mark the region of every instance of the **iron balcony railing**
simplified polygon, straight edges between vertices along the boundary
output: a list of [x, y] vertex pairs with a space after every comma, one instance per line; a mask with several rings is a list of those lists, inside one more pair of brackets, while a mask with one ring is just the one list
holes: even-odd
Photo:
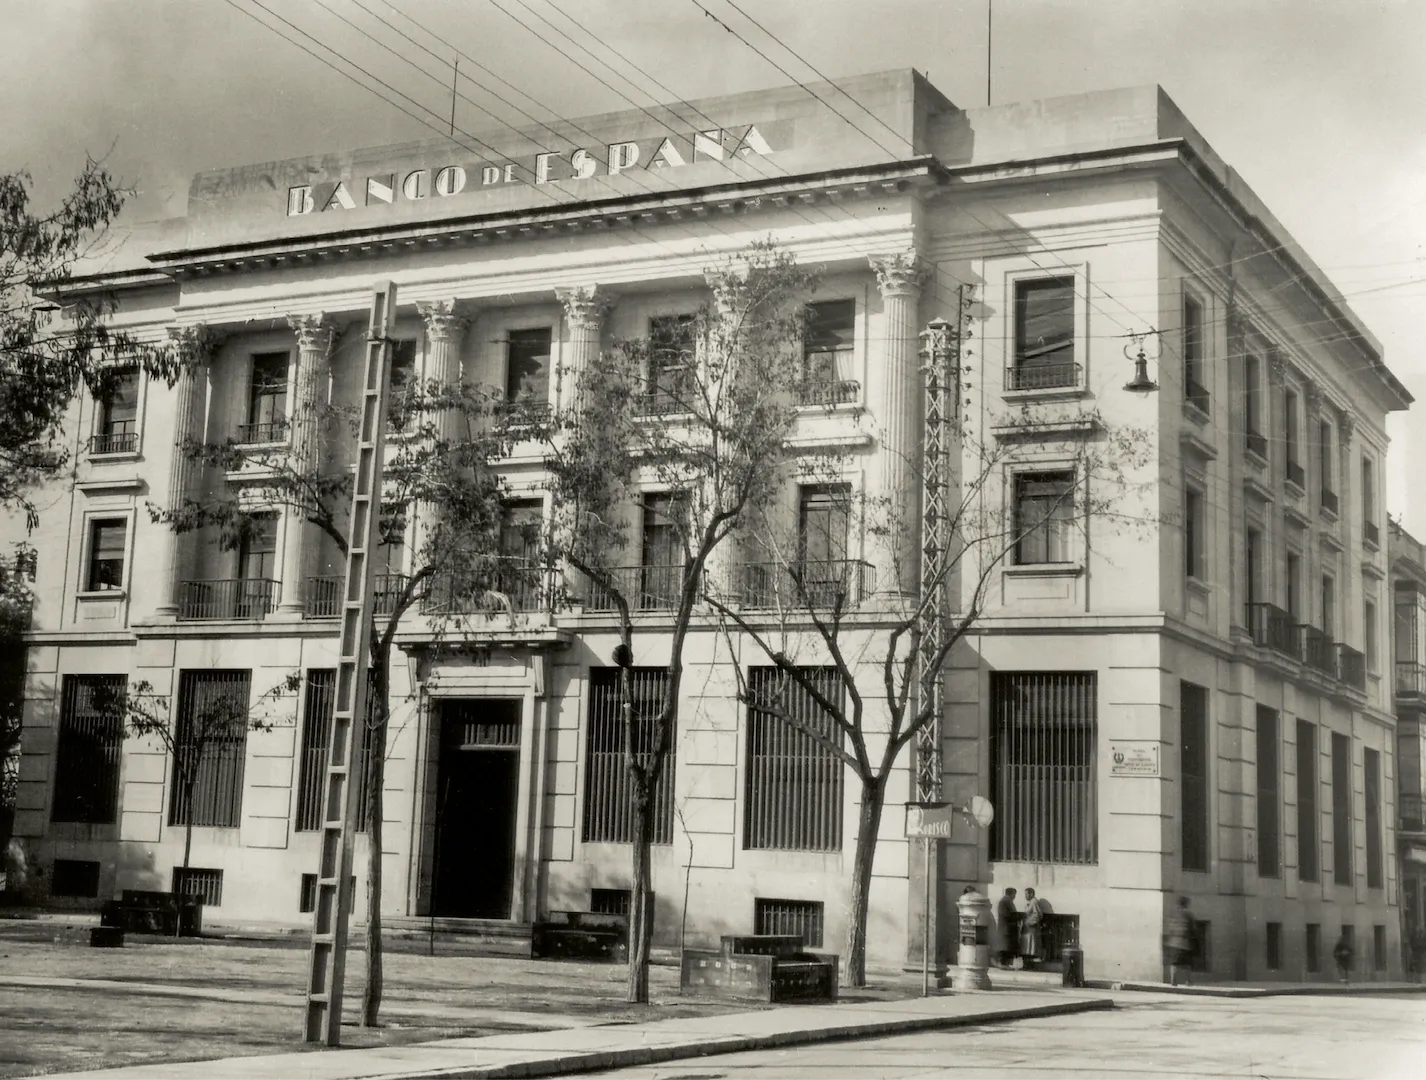
[[797, 607], [831, 608], [835, 606], [850, 607], [864, 602], [875, 590], [874, 569], [870, 563], [854, 560], [830, 560], [826, 561], [807, 561], [790, 566], [779, 563], [748, 563], [743, 566], [741, 604], [749, 608]]
[[1395, 694], [1401, 697], [1420, 697], [1426, 694], [1426, 665], [1412, 661], [1396, 661], [1395, 666]]
[[1366, 683], [1366, 670], [1365, 657], [1363, 653], [1347, 645], [1337, 643], [1337, 670], [1340, 681], [1360, 691], [1365, 691]]
[[1426, 807], [1423, 807], [1423, 798], [1421, 794], [1407, 793], [1400, 793], [1398, 797], [1398, 814], [1401, 832], [1417, 833], [1426, 832], [1426, 822], [1422, 820], [1426, 815]]
[[1294, 617], [1287, 611], [1269, 603], [1254, 602], [1246, 604], [1246, 620], [1252, 639], [1256, 645], [1268, 648], [1295, 659], [1300, 657]]
[[1305, 469], [1301, 464], [1289, 460], [1286, 464], [1286, 480], [1301, 490], [1305, 490]]
[[1025, 362], [1006, 367], [1005, 386], [1007, 391], [1036, 390], [1077, 387], [1080, 383], [1080, 365], [1072, 362], [1040, 363]]
[[178, 618], [185, 621], [224, 620], [260, 620], [273, 611], [279, 595], [280, 583], [273, 579], [259, 578], [239, 578], [235, 579], [191, 580], [182, 582]]
[[826, 406], [853, 403], [859, 401], [861, 389], [860, 383], [855, 380], [809, 380], [796, 388], [796, 404], [807, 406]]
[[[672, 610], [677, 607], [684, 580], [684, 566], [680, 564], [668, 565], [646, 565], [610, 568], [606, 570], [610, 586], [624, 597], [633, 611], [655, 611]], [[596, 612], [617, 610], [610, 588], [600, 582], [591, 580], [586, 610]]]
[[1338, 678], [1336, 644], [1326, 632], [1309, 625], [1301, 624], [1296, 627], [1299, 636], [1300, 658], [1304, 664], [1324, 674], [1334, 678]]
[[93, 456], [110, 454], [133, 453], [137, 450], [137, 444], [138, 436], [136, 432], [113, 432], [115, 433], [93, 434], [89, 440], [89, 453]]
[[286, 420], [240, 424], [237, 430], [236, 440], [239, 444], [248, 445], [285, 442], [287, 438], [288, 424]]
[[[304, 618], [331, 618], [340, 616], [342, 608], [342, 592], [345, 581], [344, 574], [308, 577], [306, 594], [304, 598]], [[382, 574], [376, 576], [374, 583], [375, 614], [379, 616], [391, 614], [401, 593], [406, 586], [407, 576], [402, 574]]]
[[1321, 493], [1321, 508], [1335, 515], [1338, 513], [1339, 503], [1338, 496], [1334, 491], [1324, 488]]
[[1380, 534], [1379, 527], [1373, 522], [1365, 520], [1363, 530], [1363, 538], [1366, 544], [1370, 545], [1375, 548], [1380, 546]]
[[1246, 432], [1246, 449], [1265, 461], [1267, 457], [1267, 440], [1265, 436], [1251, 429]]
[[426, 614], [498, 614], [507, 610], [522, 613], [540, 611], [547, 607], [546, 571], [543, 565], [524, 557], [494, 556], [484, 558], [461, 570], [434, 575], [422, 598], [421, 611]]

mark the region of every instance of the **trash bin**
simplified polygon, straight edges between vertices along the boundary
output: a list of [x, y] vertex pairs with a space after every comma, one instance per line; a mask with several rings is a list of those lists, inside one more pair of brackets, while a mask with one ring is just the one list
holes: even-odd
[[1077, 945], [1065, 945], [1061, 951], [1062, 975], [1062, 986], [1067, 987], [1083, 988], [1085, 984], [1084, 975], [1084, 956], [1082, 948]]

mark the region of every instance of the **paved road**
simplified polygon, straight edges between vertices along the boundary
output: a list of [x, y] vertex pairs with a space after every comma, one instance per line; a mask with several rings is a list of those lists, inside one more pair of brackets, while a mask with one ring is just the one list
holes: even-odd
[[1104, 1077], [1120, 1080], [1168, 1077], [1319, 1080], [1420, 1080], [1426, 1076], [1426, 995], [1283, 997], [1242, 1000], [1128, 993], [1117, 995], [1117, 1010], [872, 1040], [721, 1056], [591, 1075], [664, 1080], [710, 1080], [858, 1078], [1011, 1078]]

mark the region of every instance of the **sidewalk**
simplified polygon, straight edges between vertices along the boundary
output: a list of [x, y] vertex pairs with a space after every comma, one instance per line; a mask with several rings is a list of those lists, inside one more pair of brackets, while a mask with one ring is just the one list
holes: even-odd
[[448, 1080], [455, 1078], [537, 1077], [650, 1064], [717, 1054], [936, 1029], [945, 1029], [1114, 1008], [1111, 999], [1070, 991], [1054, 994], [1005, 990], [895, 1001], [781, 1007], [765, 1011], [453, 1040], [366, 1049], [283, 1053], [209, 1061], [148, 1065], [57, 1075], [112, 1080], [181, 1080], [201, 1073], [205, 1080]]
[[1305, 983], [1268, 983], [1252, 984], [1230, 983], [1195, 983], [1175, 985], [1160, 982], [1120, 981], [1086, 979], [1086, 989], [1114, 991], [1132, 991], [1232, 998], [1253, 998], [1278, 996], [1333, 995], [1356, 995], [1426, 993], [1426, 984], [1410, 982], [1376, 982], [1366, 981], [1343, 984], [1339, 982]]

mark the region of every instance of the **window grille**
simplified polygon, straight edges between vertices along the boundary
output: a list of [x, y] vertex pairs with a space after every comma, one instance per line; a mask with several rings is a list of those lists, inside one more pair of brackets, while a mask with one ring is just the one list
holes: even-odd
[[1182, 869], [1190, 871], [1207, 872], [1209, 867], [1209, 762], [1208, 692], [1206, 688], [1187, 682], [1181, 682], [1181, 718], [1180, 761], [1181, 801], [1180, 844]]
[[[240, 825], [251, 673], [247, 670], [181, 671], [177, 718], [175, 764], [168, 824], [234, 828]], [[185, 795], [183, 776], [194, 776], [191, 798]]]
[[121, 752], [124, 734], [122, 716], [117, 707], [126, 691], [127, 681], [124, 675], [79, 676], [65, 675], [59, 729], [56, 750], [55, 787], [51, 821], [109, 824], [116, 820]]
[[1319, 882], [1320, 874], [1317, 796], [1318, 783], [1317, 734], [1316, 725], [1309, 721], [1299, 719], [1296, 723], [1296, 760], [1298, 863], [1298, 877], [1300, 881]]
[[[750, 849], [840, 851], [843, 843], [843, 758], [808, 734], [809, 727], [840, 747], [843, 736], [833, 717], [822, 710], [809, 692], [777, 669], [769, 666], [749, 669], [749, 693], [755, 703], [748, 708], [747, 766], [745, 774], [744, 847]], [[824, 697], [839, 702], [845, 691], [834, 668], [803, 669]]]
[[1278, 922], [1268, 922], [1265, 926], [1266, 933], [1265, 940], [1265, 958], [1267, 969], [1275, 971], [1281, 969], [1282, 963], [1281, 947], [1282, 943], [1282, 924]]
[[51, 869], [51, 895], [55, 897], [83, 899], [97, 899], [99, 894], [101, 864], [97, 861], [62, 859], [55, 859]]
[[755, 898], [755, 915], [754, 922], [756, 934], [801, 935], [804, 945], [809, 948], [817, 948], [823, 946], [824, 904], [818, 901]]
[[990, 836], [993, 860], [1073, 864], [1097, 863], [1097, 675], [1093, 672], [1011, 672], [992, 675], [992, 799], [997, 811]]
[[1316, 923], [1308, 923], [1305, 927], [1304, 951], [1305, 967], [1307, 973], [1316, 973], [1321, 971], [1321, 925]]
[[1269, 707], [1258, 705], [1256, 711], [1258, 870], [1260, 877], [1275, 878], [1281, 875], [1280, 781], [1278, 713]]
[[1381, 803], [1381, 778], [1380, 755], [1378, 751], [1368, 748], [1364, 752], [1364, 815], [1366, 868], [1367, 888], [1383, 888], [1383, 857]]
[[[299, 767], [298, 801], [295, 831], [317, 831], [323, 826], [323, 799], [332, 720], [335, 702], [335, 669], [309, 669]], [[357, 769], [358, 803], [358, 832], [365, 832], [367, 827], [367, 771], [373, 732], [369, 725], [364, 725]], [[367, 714], [370, 718], [370, 695], [374, 692], [368, 682], [369, 705]]]
[[1075, 514], [1074, 493], [1074, 475], [1071, 470], [1045, 473], [1021, 474], [1015, 477], [1014, 497], [1015, 563], [1021, 565], [1071, 562], [1071, 540]]
[[590, 891], [590, 911], [595, 914], [629, 915], [631, 911], [631, 889], [593, 888]]
[[1331, 739], [1333, 849], [1333, 865], [1334, 883], [1341, 885], [1352, 885], [1351, 770], [1351, 749], [1349, 737], [1333, 732]]
[[204, 906], [209, 907], [221, 906], [222, 898], [223, 870], [210, 868], [176, 867], [173, 870], [173, 893], [181, 895], [194, 895], [202, 898]]
[[[591, 668], [582, 837], [584, 842], [633, 843], [635, 814], [632, 798], [632, 785], [624, 758], [626, 723], [620, 695], [619, 668]], [[633, 747], [636, 757], [645, 762], [655, 746], [657, 716], [664, 703], [667, 687], [667, 672], [661, 668], [633, 668]], [[672, 843], [673, 797], [676, 733], [671, 723], [667, 753], [654, 794], [653, 843], [664, 844]]]

